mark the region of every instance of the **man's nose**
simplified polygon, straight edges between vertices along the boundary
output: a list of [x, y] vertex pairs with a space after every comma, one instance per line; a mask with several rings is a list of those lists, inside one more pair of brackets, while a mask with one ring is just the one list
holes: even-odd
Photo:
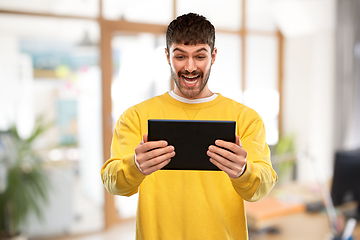
[[194, 60], [192, 59], [194, 58], [188, 58], [188, 59], [185, 66], [185, 70], [191, 73], [192, 72], [196, 70], [197, 68]]

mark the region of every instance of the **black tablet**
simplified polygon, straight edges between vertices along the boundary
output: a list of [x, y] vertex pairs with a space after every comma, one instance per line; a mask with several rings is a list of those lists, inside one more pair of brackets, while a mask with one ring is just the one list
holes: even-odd
[[174, 146], [176, 154], [172, 159], [169, 164], [164, 167], [163, 170], [221, 170], [209, 161], [209, 157], [207, 154], [208, 147], [215, 144], [215, 140], [219, 139], [232, 142], [235, 142], [235, 137], [236, 121], [202, 121], [180, 120], [158, 120], [152, 119], [148, 121], [148, 141], [166, 140], [168, 144]]

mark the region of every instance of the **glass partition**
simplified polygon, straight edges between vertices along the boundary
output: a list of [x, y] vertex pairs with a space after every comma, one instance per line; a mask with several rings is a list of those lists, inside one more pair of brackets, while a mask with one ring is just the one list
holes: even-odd
[[97, 17], [99, 13], [99, 9], [98, 8], [99, 4], [99, 0], [60, 0], [62, 1], [54, 0], [0, 0], [0, 9], [16, 11], [21, 11], [35, 13], [42, 13], [51, 14], [66, 15], [86, 17]]
[[34, 149], [45, 162], [51, 186], [49, 193], [49, 204], [43, 206], [44, 214], [44, 222], [37, 221], [34, 215], [30, 215], [26, 227], [26, 231], [29, 237], [44, 237], [62, 234], [78, 234], [101, 230], [104, 224], [103, 217], [104, 192], [100, 177], [100, 171], [103, 161], [102, 149], [101, 92], [101, 82], [99, 64], [99, 51], [97, 44], [99, 30], [97, 23], [89, 21], [67, 20], [61, 20], [53, 18], [1, 15], [0, 21], [8, 24], [0, 24], [0, 108], [7, 105], [6, 111], [0, 111], [0, 131], [6, 131], [12, 126], [16, 126], [23, 138], [28, 137], [38, 118], [42, 118], [45, 124], [52, 124], [50, 128], [34, 142]]
[[123, 34], [115, 36], [112, 41], [113, 65], [113, 79], [111, 91], [112, 102], [113, 110], [112, 109], [113, 122], [116, 122], [120, 115], [129, 107], [152, 97], [166, 92], [170, 90], [170, 68], [167, 62], [165, 52], [165, 35], [158, 36], [153, 34], [139, 33], [140, 34], [129, 35]]
[[[170, 68], [167, 62], [165, 52], [165, 35], [158, 35], [142, 33], [131, 35], [118, 33], [114, 36], [112, 41], [113, 75], [113, 80], [111, 89], [112, 107], [112, 117], [114, 125], [124, 110], [130, 107], [154, 96], [162, 94], [170, 90]], [[138, 195], [136, 194], [130, 197], [116, 196], [116, 205], [120, 218], [124, 219], [134, 217], [136, 213], [137, 201]]]
[[218, 50], [217, 57], [211, 71], [209, 82], [209, 87], [211, 91], [215, 92], [220, 93], [225, 96], [233, 99], [239, 102], [242, 102], [242, 87], [241, 80], [242, 68], [241, 53], [242, 55], [241, 46], [241, 37], [235, 34], [231, 34], [217, 33], [215, 45]]
[[247, 0], [246, 3], [246, 28], [250, 30], [265, 31], [276, 31], [276, 26], [274, 20], [273, 15], [272, 15], [274, 11], [273, 8], [274, 4], [272, 1], [264, 0]]
[[176, 2], [177, 16], [187, 13], [192, 12], [200, 14], [206, 16], [213, 24], [217, 29], [234, 30], [240, 30], [242, 23], [242, 5], [241, 1], [235, 0], [224, 0], [220, 1], [216, 0], [201, 1], [187, 0], [177, 0]]
[[[59, 165], [66, 163], [70, 172], [65, 185], [58, 182], [63, 198], [64, 214], [69, 217], [68, 227], [60, 230], [69, 233], [80, 233], [101, 229], [103, 225], [103, 191], [99, 171], [104, 161], [102, 153], [101, 91], [102, 85], [100, 77], [98, 41], [100, 37], [100, 27], [96, 21], [32, 17], [21, 15], [1, 14], [0, 19], [0, 107], [0, 130], [5, 129], [16, 120], [15, 115], [27, 117], [27, 121], [20, 121], [19, 127], [29, 132], [38, 114], [45, 114], [47, 119], [54, 122], [54, 126], [44, 138], [39, 139], [38, 148], [47, 161]], [[232, 0], [219, 1], [215, 0], [178, 0], [174, 1], [162, 0], [103, 0], [103, 15], [105, 19], [101, 24], [107, 32], [114, 24], [108, 20], [124, 20], [133, 23], [161, 24], [165, 26], [177, 15], [192, 12], [203, 14], [213, 23], [217, 30], [216, 46], [218, 50], [217, 60], [213, 66], [209, 84], [210, 89], [256, 109], [265, 120], [269, 144], [277, 143], [278, 133], [279, 94], [278, 89], [278, 47], [277, 36], [261, 35], [261, 31], [276, 31], [271, 16], [270, 2], [263, 0], [246, 0], [247, 29], [260, 31], [260, 35], [249, 35], [249, 32], [241, 32], [243, 12], [242, 1]], [[138, 32], [131, 34], [113, 32], [112, 46], [113, 78], [111, 89], [112, 111], [112, 119], [113, 125], [122, 112], [131, 106], [151, 97], [168, 91], [171, 87], [170, 69], [165, 56], [165, 36]], [[99, 0], [11, 0], [0, 0], [0, 9], [6, 10], [96, 18], [99, 14]], [[115, 197], [120, 218], [132, 218], [135, 214], [137, 195], [131, 198], [123, 197]], [[23, 97], [20, 104], [16, 99], [20, 91]], [[242, 50], [245, 45], [245, 64]], [[243, 33], [246, 37], [246, 42], [242, 40]], [[241, 88], [246, 80], [245, 89]], [[241, 78], [245, 70], [245, 79]]]
[[246, 88], [263, 88], [278, 89], [278, 40], [275, 36], [257, 35], [248, 35], [246, 39]]
[[150, 1], [144, 0], [103, 0], [103, 15], [105, 19], [112, 20], [120, 20], [120, 19], [132, 22], [137, 22], [157, 24], [168, 24], [172, 20], [173, 16], [173, 1], [165, 0], [154, 0]]
[[267, 135], [267, 142], [269, 145], [273, 145], [277, 143], [279, 135], [278, 124], [280, 99], [278, 81], [278, 39], [274, 36], [251, 35], [247, 36], [246, 61], [246, 89], [244, 92], [244, 103], [248, 106], [254, 108], [262, 117], [265, 124]]

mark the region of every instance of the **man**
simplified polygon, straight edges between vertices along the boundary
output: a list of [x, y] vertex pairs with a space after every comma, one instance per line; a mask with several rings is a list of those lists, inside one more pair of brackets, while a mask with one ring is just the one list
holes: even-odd
[[[277, 176], [271, 165], [269, 148], [265, 142], [265, 133], [263, 121], [255, 111], [241, 104], [210, 91], [207, 84], [211, 68], [215, 61], [217, 50], [214, 46], [215, 40], [215, 28], [205, 17], [191, 13], [179, 17], [169, 24], [166, 36], [166, 47], [165, 51], [175, 84], [174, 90], [143, 102], [130, 108], [121, 115], [115, 128], [111, 150], [111, 157], [104, 165], [101, 172], [104, 185], [111, 194], [129, 196], [139, 192], [136, 235], [138, 239], [150, 240], [207, 239], [221, 240], [226, 239], [247, 239], [247, 228], [244, 201], [256, 201], [263, 197], [270, 191], [277, 181]], [[237, 121], [236, 143], [218, 140], [206, 151], [210, 161], [223, 171], [168, 171], [160, 170], [169, 163], [177, 150], [165, 141], [147, 141], [147, 119], [215, 120]]]

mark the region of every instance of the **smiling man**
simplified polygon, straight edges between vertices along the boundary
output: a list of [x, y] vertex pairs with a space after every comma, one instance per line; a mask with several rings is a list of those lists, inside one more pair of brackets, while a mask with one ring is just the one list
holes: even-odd
[[[103, 166], [101, 172], [103, 182], [108, 192], [115, 195], [130, 196], [139, 192], [139, 198], [136, 222], [136, 239], [149, 240], [169, 239], [173, 240], [202, 239], [213, 240], [233, 239], [240, 240], [248, 238], [244, 201], [256, 201], [267, 195], [277, 181], [277, 176], [271, 165], [269, 149], [265, 141], [265, 131], [262, 119], [255, 111], [218, 93], [212, 93], [208, 87], [208, 79], [217, 54], [215, 43], [215, 28], [205, 17], [190, 13], [179, 17], [170, 23], [167, 30], [165, 52], [175, 84], [174, 90], [131, 107], [121, 115], [115, 127], [111, 150], [111, 157]], [[237, 121], [236, 138], [235, 143], [218, 140], [207, 150], [208, 160], [223, 171], [159, 171], [170, 162], [176, 153], [176, 149], [165, 141], [148, 141], [147, 132], [147, 119], [212, 120]]]
[[213, 51], [208, 44], [187, 45], [172, 43], [170, 49], [166, 48], [166, 53], [169, 65], [171, 66], [171, 71], [175, 84], [174, 94], [190, 99], [201, 98], [212, 96], [213, 94], [208, 87], [208, 81], [210, 74], [211, 67], [215, 60], [217, 51], [216, 47]]

